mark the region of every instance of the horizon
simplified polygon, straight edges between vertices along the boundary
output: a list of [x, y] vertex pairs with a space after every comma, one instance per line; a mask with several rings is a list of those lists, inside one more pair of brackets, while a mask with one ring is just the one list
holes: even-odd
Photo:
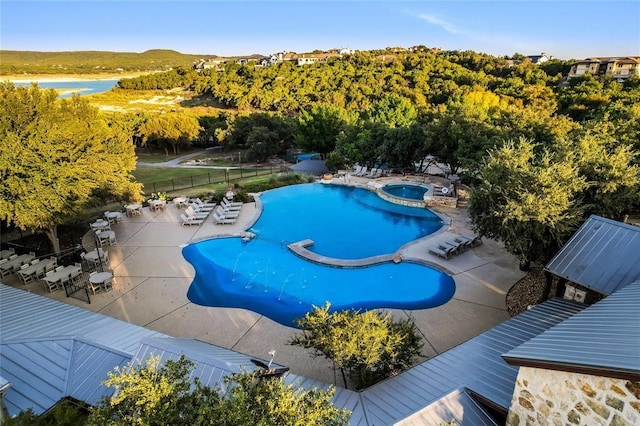
[[[142, 53], [149, 50], [172, 50], [185, 54], [207, 57], [236, 57], [271, 54], [283, 51], [302, 53], [340, 48], [364, 51], [421, 45], [448, 51], [470, 50], [499, 57], [521, 54], [528, 56], [543, 53], [564, 60], [604, 56], [640, 56], [640, 26], [637, 18], [640, 14], [640, 2], [626, 1], [479, 1], [402, 1], [238, 1], [128, 1], [122, 0], [100, 1], [34, 1], [3, 1], [0, 19], [0, 49], [13, 51], [60, 52], [94, 51], [128, 53]], [[604, 27], [623, 32], [626, 37], [617, 37], [613, 44], [610, 37], [602, 37]]]

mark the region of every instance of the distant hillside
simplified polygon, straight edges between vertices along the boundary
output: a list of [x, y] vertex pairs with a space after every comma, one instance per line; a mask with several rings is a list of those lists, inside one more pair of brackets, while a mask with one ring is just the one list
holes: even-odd
[[94, 51], [50, 52], [22, 51], [0, 50], [0, 75], [33, 74], [80, 74], [124, 72], [165, 70], [182, 66], [191, 67], [194, 60], [217, 57], [214, 55], [198, 55], [184, 54], [171, 50], [154, 49], [141, 53]]

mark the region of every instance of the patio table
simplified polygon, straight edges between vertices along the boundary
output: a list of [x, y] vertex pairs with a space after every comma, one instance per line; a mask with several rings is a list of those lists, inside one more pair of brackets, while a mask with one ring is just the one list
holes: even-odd
[[140, 215], [142, 206], [138, 204], [131, 204], [125, 206], [126, 212], [127, 212], [127, 216]]
[[166, 203], [166, 201], [164, 200], [150, 200], [149, 203], [150, 209], [154, 211], [159, 210], [164, 210]]
[[106, 280], [113, 277], [113, 274], [110, 272], [101, 272], [94, 274], [89, 277], [89, 281], [93, 284], [98, 284], [103, 287], [103, 290], [107, 290], [103, 285]]
[[14, 271], [20, 267], [21, 265], [34, 259], [34, 255], [23, 254], [0, 265], [0, 269], [4, 271]]
[[111, 222], [116, 219], [115, 223], [118, 223], [117, 219], [122, 216], [122, 213], [120, 212], [107, 212], [106, 214], [105, 212], [105, 217]]
[[68, 277], [74, 273], [81, 271], [80, 267], [73, 265], [68, 265], [70, 266], [65, 266], [62, 270], [54, 272], [54, 273], [44, 277], [44, 281], [49, 283], [58, 285], [58, 282], [61, 282], [62, 279]]
[[56, 259], [52, 259], [48, 258], [50, 259], [45, 259], [24, 269], [21, 269], [18, 271], [20, 275], [27, 276], [39, 273], [44, 271], [48, 267], [57, 263]]
[[105, 220], [99, 220], [91, 224], [92, 229], [97, 230], [110, 230], [110, 225], [109, 221]]
[[185, 197], [177, 197], [173, 199], [173, 201], [177, 208], [182, 208], [187, 206], [187, 198]]
[[85, 254], [84, 259], [93, 262], [97, 261], [99, 257], [104, 260], [105, 252], [101, 249], [100, 248], [99, 253], [97, 250], [93, 250]]
[[8, 259], [11, 255], [15, 254], [15, 252], [10, 250], [4, 250], [0, 251], [0, 259]]

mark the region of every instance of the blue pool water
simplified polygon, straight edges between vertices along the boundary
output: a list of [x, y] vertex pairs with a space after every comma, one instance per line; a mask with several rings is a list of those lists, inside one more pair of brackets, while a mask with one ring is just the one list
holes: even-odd
[[382, 190], [388, 193], [397, 197], [405, 198], [415, 200], [423, 200], [426, 191], [427, 193], [428, 187], [420, 185], [412, 184], [394, 184], [390, 185], [387, 185], [382, 188]]
[[346, 259], [355, 259], [394, 252], [404, 244], [433, 232], [441, 226], [441, 220], [429, 210], [391, 204], [364, 189], [318, 184], [308, 184], [287, 187], [269, 191], [262, 195], [263, 213], [252, 229], [258, 236], [246, 244], [236, 237], [212, 239], [185, 246], [183, 255], [194, 267], [197, 273], [186, 295], [192, 302], [207, 306], [246, 308], [266, 316], [284, 325], [295, 326], [295, 321], [316, 306], [331, 302], [333, 310], [386, 308], [423, 309], [441, 305], [453, 296], [455, 285], [451, 277], [426, 265], [405, 261], [398, 264], [390, 262], [359, 268], [338, 268], [310, 262], [295, 255], [286, 247], [287, 243], [311, 238], [315, 244], [308, 249], [324, 256]]

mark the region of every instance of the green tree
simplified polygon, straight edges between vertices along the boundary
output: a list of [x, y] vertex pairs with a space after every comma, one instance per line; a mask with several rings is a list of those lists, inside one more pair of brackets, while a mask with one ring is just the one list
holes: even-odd
[[575, 154], [575, 164], [578, 169], [578, 173], [583, 177], [586, 183], [580, 198], [586, 215], [595, 214], [617, 220], [622, 220], [624, 216], [640, 206], [640, 169], [638, 165], [639, 155], [631, 146], [588, 133], [584, 136], [571, 143], [558, 148], [572, 150]]
[[578, 201], [585, 186], [585, 179], [579, 175], [575, 152], [553, 152], [522, 138], [506, 143], [503, 147], [491, 150], [481, 167], [478, 177], [480, 183], [471, 190], [469, 214], [476, 231], [482, 235], [502, 241], [507, 251], [518, 257], [523, 268], [531, 261], [548, 261], [582, 222], [582, 207]]
[[16, 87], [10, 83], [2, 83], [0, 89], [0, 217], [22, 229], [46, 233], [55, 252], [61, 251], [57, 235], [57, 226], [80, 216], [98, 193], [110, 195], [118, 199], [139, 199], [141, 192], [140, 184], [133, 182], [131, 173], [135, 168], [136, 157], [131, 140], [130, 128], [118, 122], [105, 120], [98, 110], [82, 98], [75, 96], [68, 100], [58, 100], [55, 90], [41, 90], [35, 85], [28, 87]]
[[149, 141], [153, 141], [165, 149], [166, 154], [168, 155], [168, 148], [172, 147], [173, 153], [178, 154], [180, 146], [187, 146], [191, 144], [191, 140], [197, 137], [202, 129], [197, 119], [188, 113], [165, 113], [152, 116], [139, 127], [138, 132], [145, 144]]
[[116, 388], [116, 394], [106, 398], [92, 410], [87, 425], [198, 425], [213, 424], [223, 426], [249, 425], [270, 426], [289, 425], [293, 426], [312, 425], [346, 425], [351, 414], [348, 410], [335, 408], [331, 402], [335, 389], [324, 391], [316, 389], [305, 391], [293, 384], [287, 385], [282, 378], [262, 378], [258, 372], [242, 372], [225, 377], [225, 391], [219, 388], [213, 389], [202, 384], [198, 378], [189, 379], [195, 364], [182, 355], [177, 361], [169, 360], [161, 366], [158, 357], [150, 357], [144, 365], [129, 366], [110, 373], [105, 385]]
[[308, 111], [303, 111], [298, 118], [298, 134], [296, 139], [298, 146], [305, 150], [312, 152], [316, 152], [325, 155], [334, 150], [338, 139], [347, 131], [348, 127], [355, 123], [358, 115], [345, 109], [329, 105], [319, 105], [312, 108]]
[[394, 322], [389, 313], [383, 314], [373, 311], [360, 312], [353, 310], [330, 312], [331, 306], [329, 302], [323, 307], [316, 307], [303, 318], [297, 320], [297, 324], [302, 330], [302, 334], [291, 339], [290, 344], [314, 349], [314, 356], [322, 355], [333, 361], [342, 373], [344, 383], [347, 388], [346, 373], [356, 384], [357, 388], [363, 388], [385, 378], [396, 374], [412, 366], [415, 358], [419, 356], [423, 344], [414, 324], [410, 319]]

